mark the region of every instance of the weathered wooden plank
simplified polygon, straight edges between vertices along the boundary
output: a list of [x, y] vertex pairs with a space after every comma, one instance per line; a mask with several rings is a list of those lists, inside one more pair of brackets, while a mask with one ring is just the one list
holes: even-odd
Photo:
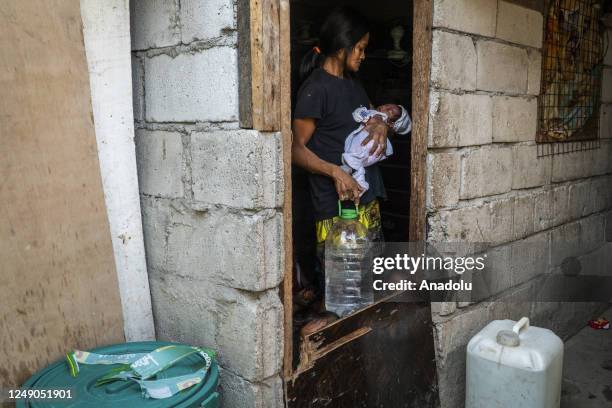
[[251, 0], [238, 0], [237, 5], [238, 50], [239, 72], [239, 119], [241, 128], [253, 128], [252, 111], [252, 89], [251, 54], [250, 16], [251, 14]]
[[238, 5], [239, 53], [240, 65], [239, 69], [240, 123], [242, 127], [255, 129], [263, 131], [279, 131], [281, 126], [280, 101], [280, 88], [281, 84], [280, 71], [280, 0], [239, 0]]
[[[263, 120], [263, 87], [264, 77], [263, 54], [263, 11], [262, 2], [265, 0], [251, 0], [250, 5], [250, 24], [251, 72], [251, 112], [254, 129], [262, 130]], [[248, 70], [248, 67], [243, 68]]]
[[285, 378], [289, 378], [292, 372], [293, 340], [293, 304], [292, 293], [293, 281], [292, 218], [291, 156], [292, 135], [291, 126], [291, 85], [290, 54], [290, 0], [280, 0], [279, 7], [279, 19], [280, 29], [279, 33], [280, 53], [280, 61], [279, 65], [280, 73], [280, 123], [283, 145], [283, 172], [284, 194], [283, 214], [284, 238], [284, 273], [283, 292], [284, 314], [284, 360], [283, 373]]
[[279, 34], [280, 30], [279, 11], [279, 0], [263, 0], [263, 14], [262, 18], [263, 28], [263, 43], [262, 47], [263, 51], [263, 59], [262, 63], [263, 67], [262, 112], [262, 121], [261, 126], [257, 129], [278, 131], [281, 127], [280, 120], [280, 101], [281, 97], [280, 90], [281, 85], [280, 70], [280, 41]]
[[413, 124], [411, 140], [411, 177], [410, 216], [409, 237], [410, 241], [423, 241], [426, 237], [426, 209], [425, 205], [426, 183], [426, 167], [429, 100], [429, 89], [431, 58], [433, 5], [431, 0], [414, 0], [413, 37], [413, 82], [412, 96]]

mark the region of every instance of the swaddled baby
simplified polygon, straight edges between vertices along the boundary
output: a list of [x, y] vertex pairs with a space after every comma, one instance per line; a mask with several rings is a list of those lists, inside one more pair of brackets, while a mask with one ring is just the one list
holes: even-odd
[[370, 150], [375, 142], [372, 140], [362, 147], [362, 143], [369, 135], [365, 129], [366, 123], [369, 119], [375, 116], [380, 116], [397, 133], [403, 135], [411, 131], [411, 120], [403, 105], [387, 104], [378, 107], [376, 110], [371, 110], [364, 107], [357, 108], [353, 113], [353, 118], [360, 124], [347, 138], [345, 142], [344, 153], [342, 154], [343, 170], [352, 175], [358, 183], [363, 189], [362, 194], [370, 187], [365, 178], [365, 168], [386, 158], [393, 154], [391, 142], [387, 142], [386, 150], [382, 155], [370, 154]]

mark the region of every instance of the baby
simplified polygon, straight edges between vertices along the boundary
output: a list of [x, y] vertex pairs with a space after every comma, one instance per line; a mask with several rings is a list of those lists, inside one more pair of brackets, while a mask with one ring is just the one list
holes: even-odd
[[380, 105], [376, 110], [370, 110], [364, 107], [357, 108], [353, 113], [353, 117], [360, 125], [346, 138], [344, 152], [342, 155], [343, 170], [352, 175], [358, 183], [363, 189], [362, 194], [370, 187], [365, 178], [365, 168], [388, 157], [394, 153], [390, 142], [387, 142], [386, 150], [380, 157], [375, 154], [370, 154], [370, 150], [375, 142], [372, 140], [364, 146], [361, 145], [364, 139], [368, 137], [368, 132], [365, 128], [367, 120], [375, 116], [379, 116], [397, 133], [403, 135], [411, 131], [411, 120], [407, 112], [403, 106], [392, 104]]

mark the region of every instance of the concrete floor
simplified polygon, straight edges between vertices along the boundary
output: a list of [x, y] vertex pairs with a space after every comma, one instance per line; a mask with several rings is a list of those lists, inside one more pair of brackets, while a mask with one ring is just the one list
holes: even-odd
[[[564, 378], [562, 392], [561, 408], [612, 408], [612, 330], [595, 330], [587, 326], [565, 343], [564, 360]], [[612, 307], [601, 315], [612, 321]]]

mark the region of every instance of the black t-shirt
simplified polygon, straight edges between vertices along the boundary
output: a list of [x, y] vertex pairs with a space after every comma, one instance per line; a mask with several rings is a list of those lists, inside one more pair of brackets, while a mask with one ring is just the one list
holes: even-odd
[[[294, 114], [295, 119], [311, 118], [315, 119], [316, 129], [306, 146], [323, 160], [338, 165], [342, 165], [341, 158], [344, 149], [345, 138], [360, 125], [353, 119], [352, 112], [360, 106], [370, 107], [370, 103], [364, 88], [357, 80], [349, 78], [339, 78], [328, 73], [322, 67], [314, 70], [301, 86], [298, 92]], [[321, 220], [331, 218], [338, 215], [338, 197], [333, 179], [317, 174], [309, 174], [309, 181], [311, 194], [315, 211], [315, 220]], [[378, 197], [386, 197], [380, 169], [375, 164], [366, 168], [366, 179], [369, 184], [369, 188], [360, 199], [360, 203], [366, 204]]]

